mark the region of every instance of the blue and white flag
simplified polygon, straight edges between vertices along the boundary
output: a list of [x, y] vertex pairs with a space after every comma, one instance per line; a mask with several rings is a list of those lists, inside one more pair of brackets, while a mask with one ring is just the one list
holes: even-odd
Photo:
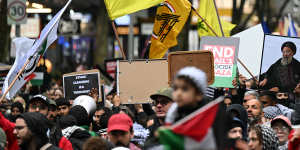
[[15, 78], [21, 70], [27, 60], [31, 59], [30, 60], [29, 62], [22, 73], [18, 78], [9, 91], [6, 96], [7, 99], [11, 99], [24, 84], [34, 78], [33, 73], [40, 59], [44, 54], [48, 48], [57, 38], [57, 30], [60, 19], [66, 9], [71, 2], [73, 0], [69, 0], [65, 6], [59, 11], [43, 29], [41, 32], [40, 36], [35, 41], [24, 37], [18, 38], [13, 41], [15, 45], [16, 49], [16, 59], [13, 66], [10, 70], [6, 78], [5, 79], [2, 91], [3, 91], [4, 94], [8, 88], [12, 83]]
[[289, 20], [288, 35], [290, 37], [297, 37], [297, 31], [295, 27], [294, 22], [292, 19], [291, 15], [289, 13], [288, 16]]

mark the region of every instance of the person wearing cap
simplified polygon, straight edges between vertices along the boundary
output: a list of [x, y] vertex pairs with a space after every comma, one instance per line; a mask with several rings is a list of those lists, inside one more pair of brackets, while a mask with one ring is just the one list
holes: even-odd
[[164, 120], [166, 116], [166, 114], [170, 107], [173, 102], [172, 97], [172, 89], [170, 88], [165, 88], [158, 90], [156, 93], [151, 95], [150, 97], [153, 101], [155, 114], [155, 118], [153, 120], [153, 125], [149, 126], [149, 128], [152, 136], [154, 132], [158, 127], [159, 127], [164, 124]]
[[235, 117], [233, 117], [230, 124], [228, 134], [228, 138], [233, 139], [243, 139], [243, 133], [245, 132], [243, 132], [245, 129], [241, 120]]
[[282, 115], [275, 117], [271, 122], [271, 127], [275, 132], [276, 133], [279, 140], [279, 150], [286, 150], [288, 147], [288, 137], [292, 128], [291, 121], [286, 117]]
[[56, 122], [57, 112], [57, 106], [55, 101], [50, 99], [49, 98], [49, 103], [48, 110], [47, 119], [48, 119], [52, 122]]
[[283, 43], [281, 47], [282, 57], [277, 61], [273, 64], [271, 66], [264, 75], [264, 80], [260, 81], [260, 86], [264, 87], [268, 89], [272, 89], [274, 91], [278, 92], [279, 90], [285, 92], [292, 92], [293, 90], [299, 82], [300, 80], [300, 64], [298, 60], [293, 57], [296, 53], [297, 48], [295, 44], [292, 42], [288, 41], [284, 43]]
[[28, 112], [38, 112], [46, 116], [48, 115], [48, 109], [50, 104], [50, 100], [45, 96], [41, 95], [35, 95], [34, 97], [29, 100], [28, 105]]
[[64, 98], [60, 98], [56, 100], [56, 103], [58, 112], [58, 116], [66, 116], [69, 112], [71, 108], [71, 105], [69, 101]]
[[49, 121], [46, 117], [46, 116], [40, 113], [36, 112], [29, 112], [21, 114], [17, 117], [15, 127], [13, 131], [14, 134], [17, 138], [18, 145], [19, 145], [21, 149], [26, 149], [35, 150], [39, 149], [50, 150], [59, 150], [59, 148], [49, 143], [49, 139], [47, 135], [47, 132], [51, 126], [50, 122]]
[[129, 141], [133, 138], [134, 135], [133, 130], [133, 122], [131, 118], [126, 114], [122, 113], [118, 113], [120, 114], [115, 114], [111, 116], [108, 122], [108, 128], [107, 130], [110, 143], [111, 141], [115, 146], [116, 148], [121, 147], [125, 148], [129, 148], [131, 150], [141, 150]]
[[178, 71], [175, 77], [172, 88], [173, 88], [172, 97], [175, 103], [172, 104], [169, 109], [166, 118], [165, 123], [166, 125], [170, 125], [183, 118], [187, 116], [198, 109], [204, 106], [208, 101], [204, 96], [207, 85], [207, 83], [206, 74], [201, 70], [195, 67], [186, 67]]

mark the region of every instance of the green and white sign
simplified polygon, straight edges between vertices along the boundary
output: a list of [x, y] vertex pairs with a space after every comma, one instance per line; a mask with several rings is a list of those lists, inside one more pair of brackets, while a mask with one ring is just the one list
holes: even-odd
[[7, 15], [7, 20], [8, 24], [25, 24], [27, 20], [26, 7], [26, 0], [8, 0], [7, 3], [8, 12]]
[[203, 50], [208, 50], [213, 52], [214, 58], [214, 65], [215, 79], [213, 84], [211, 85], [214, 87], [223, 87], [234, 88], [232, 84], [232, 80], [237, 76], [237, 59], [239, 47], [239, 38], [235, 38], [231, 37], [230, 38], [220, 37], [211, 37], [207, 36], [201, 38], [200, 49]]

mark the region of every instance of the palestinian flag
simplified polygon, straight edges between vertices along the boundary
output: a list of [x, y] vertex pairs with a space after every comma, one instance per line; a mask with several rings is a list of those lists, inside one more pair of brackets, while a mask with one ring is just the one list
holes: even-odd
[[43, 85], [44, 73], [42, 72], [33, 72], [31, 75], [32, 78], [30, 80], [31, 84], [35, 86], [39, 86]]
[[224, 106], [219, 102], [223, 101], [223, 97], [221, 97], [213, 101], [186, 117], [180, 120], [173, 125], [169, 128], [163, 128], [158, 130], [159, 136], [159, 140], [162, 145], [164, 150], [209, 150], [224, 149], [225, 144], [226, 132], [226, 119], [225, 115], [226, 115]]

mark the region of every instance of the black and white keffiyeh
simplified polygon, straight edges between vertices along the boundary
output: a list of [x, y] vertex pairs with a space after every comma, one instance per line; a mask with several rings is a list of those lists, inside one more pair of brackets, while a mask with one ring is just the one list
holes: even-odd
[[263, 141], [263, 150], [278, 150], [279, 145], [279, 141], [277, 136], [275, 132], [269, 127], [263, 125], [259, 125], [261, 129]]

